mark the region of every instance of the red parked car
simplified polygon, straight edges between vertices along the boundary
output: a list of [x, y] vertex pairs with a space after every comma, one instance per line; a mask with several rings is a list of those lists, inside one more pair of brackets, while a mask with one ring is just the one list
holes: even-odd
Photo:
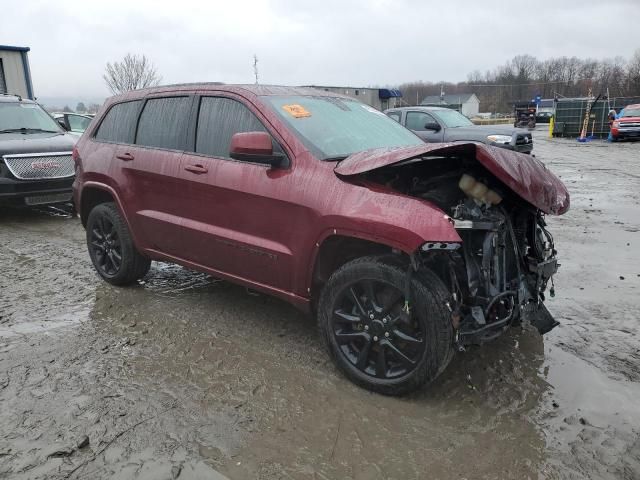
[[357, 384], [385, 394], [401, 394], [425, 385], [445, 369], [455, 350], [489, 341], [516, 322], [529, 321], [544, 333], [557, 324], [543, 305], [545, 288], [558, 268], [553, 240], [545, 227], [545, 214], [560, 215], [569, 208], [569, 196], [563, 184], [540, 161], [530, 156], [479, 144], [428, 144], [382, 113], [345, 96], [304, 88], [199, 84], [160, 87], [132, 92], [109, 99], [76, 145], [74, 199], [86, 230], [89, 255], [99, 275], [114, 285], [130, 284], [148, 273], [151, 259], [172, 262], [271, 294], [317, 316], [322, 337], [338, 367]]
[[628, 138], [640, 138], [640, 104], [635, 104], [633, 105], [629, 105], [624, 108], [621, 116], [614, 120], [611, 126], [611, 135], [614, 140], [620, 140]]

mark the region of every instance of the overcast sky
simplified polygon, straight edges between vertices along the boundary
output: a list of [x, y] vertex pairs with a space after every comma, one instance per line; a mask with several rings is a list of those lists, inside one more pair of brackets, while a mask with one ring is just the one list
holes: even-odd
[[541, 59], [561, 55], [600, 58], [619, 55], [628, 58], [640, 44], [640, 29], [624, 22], [640, 20], [640, 0], [539, 0], [519, 1], [447, 0], [443, 1], [409, 0], [225, 0], [182, 0], [178, 1], [108, 0], [99, 3], [85, 0], [34, 1], [25, 0], [3, 9], [0, 19], [0, 44], [30, 46], [30, 62], [36, 96], [109, 96], [102, 77], [106, 61], [120, 60], [126, 53], [144, 53], [155, 63], [165, 83], [204, 81], [220, 81], [228, 83], [253, 83], [252, 54], [258, 54], [260, 83], [296, 85], [303, 84], [358, 86], [393, 85], [412, 80], [464, 80], [470, 71], [491, 69], [518, 54], [529, 53]]

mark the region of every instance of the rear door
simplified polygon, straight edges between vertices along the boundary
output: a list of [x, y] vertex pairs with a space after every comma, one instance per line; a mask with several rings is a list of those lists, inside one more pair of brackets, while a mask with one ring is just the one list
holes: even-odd
[[289, 246], [295, 226], [296, 206], [289, 205], [281, 198], [290, 198], [286, 193], [296, 189], [291, 168], [272, 169], [265, 165], [233, 160], [229, 155], [231, 136], [237, 132], [266, 131], [272, 135], [274, 151], [284, 153], [280, 140], [265, 125], [265, 120], [258, 117], [259, 112], [242, 99], [218, 96], [204, 96], [200, 98], [194, 152], [184, 154], [180, 174], [185, 186], [184, 194], [188, 197], [187, 202], [191, 207], [186, 209], [183, 236], [185, 243], [184, 253], [189, 261], [244, 279], [287, 290], [291, 288], [292, 254]]
[[182, 210], [179, 174], [180, 162], [188, 139], [193, 96], [184, 95], [178, 96], [148, 97], [142, 107], [133, 144], [119, 146], [115, 161], [121, 170], [126, 187], [122, 193], [129, 210], [132, 214], [130, 220], [134, 225], [138, 237], [143, 240], [144, 246], [171, 255], [177, 255], [181, 250], [180, 227], [181, 229]]
[[[415, 110], [405, 111], [404, 124], [406, 128], [410, 129], [426, 142], [433, 143], [442, 142], [444, 138], [444, 129], [442, 124], [436, 120], [436, 118], [427, 112]], [[441, 127], [439, 131], [429, 130], [424, 127], [428, 123], [434, 123], [439, 124]]]

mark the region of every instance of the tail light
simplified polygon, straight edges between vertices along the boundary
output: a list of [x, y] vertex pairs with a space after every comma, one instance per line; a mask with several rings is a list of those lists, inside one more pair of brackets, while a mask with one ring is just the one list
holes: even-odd
[[81, 160], [77, 146], [74, 146], [72, 150], [72, 158], [74, 162], [74, 169], [77, 175], [77, 173], [80, 167], [80, 162]]

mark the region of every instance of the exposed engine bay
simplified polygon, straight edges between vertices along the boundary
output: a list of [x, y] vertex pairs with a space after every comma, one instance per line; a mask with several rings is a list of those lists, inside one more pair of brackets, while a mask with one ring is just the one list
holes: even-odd
[[481, 344], [497, 337], [510, 325], [522, 321], [531, 323], [543, 334], [558, 325], [543, 304], [546, 289], [550, 285], [550, 295], [554, 296], [553, 277], [558, 268], [553, 238], [546, 228], [544, 213], [518, 196], [473, 159], [466, 157], [428, 157], [404, 162], [370, 172], [366, 178], [408, 195], [419, 197], [436, 205], [449, 216], [463, 243], [426, 243], [418, 256], [418, 263], [435, 271], [450, 289], [451, 295], [449, 306], [459, 350], [470, 344]]

